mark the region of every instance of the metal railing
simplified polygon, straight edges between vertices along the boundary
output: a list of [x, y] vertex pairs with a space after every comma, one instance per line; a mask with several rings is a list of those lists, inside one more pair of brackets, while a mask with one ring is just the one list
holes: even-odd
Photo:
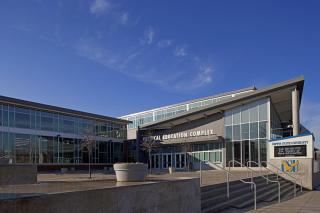
[[[260, 163], [265, 163], [266, 165], [270, 165], [277, 170], [278, 174], [280, 171], [281, 173], [286, 175], [294, 179], [294, 197], [296, 197], [296, 185], [298, 178], [295, 177], [284, 171], [280, 170], [280, 168], [279, 168], [273, 164], [267, 161], [263, 161]], [[301, 192], [303, 191], [302, 186], [302, 179], [300, 179], [300, 188]]]
[[230, 181], [229, 177], [230, 175], [235, 177], [240, 181], [243, 183], [252, 185], [251, 186], [251, 190], [253, 185], [254, 193], [254, 210], [256, 210], [256, 185], [255, 183], [251, 181], [252, 182], [245, 181], [240, 177], [232, 173], [223, 167], [217, 164], [209, 162], [210, 161], [200, 161], [200, 184], [202, 184], [202, 168], [201, 168], [203, 163], [205, 163], [215, 168], [216, 167], [225, 172], [227, 176], [227, 197], [229, 200], [230, 196]]
[[[248, 164], [250, 163], [251, 166], [251, 162], [252, 164], [253, 162], [256, 166], [257, 165], [258, 168], [260, 168], [260, 174], [262, 177], [262, 169], [265, 169], [271, 173], [276, 174], [277, 176], [277, 181], [279, 180], [279, 176], [278, 172], [275, 172], [267, 167], [262, 166], [261, 162], [260, 164], [254, 161], [247, 161], [247, 167], [252, 167]], [[268, 176], [268, 172], [267, 174], [267, 178], [269, 178]]]
[[[262, 169], [261, 164], [256, 163], [258, 162], [253, 161], [249, 161], [247, 162], [247, 166], [245, 166], [249, 172], [250, 169], [251, 173], [251, 177], [252, 177], [254, 172], [256, 175], [256, 172], [248, 166], [249, 163], [253, 163], [259, 167], [260, 167], [260, 177], [264, 178], [265, 179], [266, 179], [268, 185], [269, 182], [273, 183], [277, 183], [278, 185], [278, 203], [282, 202], [281, 201], [281, 185], [278, 179], [278, 172], [277, 175], [277, 181], [269, 179], [268, 174], [267, 172], [267, 177], [265, 177], [262, 173]], [[272, 170], [266, 167], [262, 167], [264, 168], [270, 172], [274, 173], [275, 174]], [[230, 162], [229, 163], [230, 165]]]

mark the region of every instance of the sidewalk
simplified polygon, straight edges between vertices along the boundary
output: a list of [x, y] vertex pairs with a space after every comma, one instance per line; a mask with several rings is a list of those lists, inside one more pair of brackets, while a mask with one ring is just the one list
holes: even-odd
[[[299, 212], [303, 213], [320, 212], [320, 191], [311, 191], [302, 195], [290, 200], [283, 202], [279, 204], [275, 204], [258, 209], [256, 212], [264, 212], [283, 213], [295, 213]], [[256, 211], [249, 211], [251, 212], [255, 212]]]

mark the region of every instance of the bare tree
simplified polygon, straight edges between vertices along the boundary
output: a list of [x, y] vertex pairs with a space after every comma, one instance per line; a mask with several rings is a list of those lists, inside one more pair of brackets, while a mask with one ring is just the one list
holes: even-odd
[[90, 180], [92, 178], [91, 165], [91, 156], [93, 148], [95, 144], [95, 140], [93, 132], [88, 129], [84, 132], [83, 138], [83, 142], [81, 144], [81, 151], [83, 148], [87, 148], [88, 152], [88, 162], [89, 176]]
[[153, 138], [151, 137], [144, 137], [144, 139], [142, 143], [140, 145], [141, 150], [148, 152], [149, 164], [149, 168], [151, 174], [152, 172], [151, 155], [151, 153], [159, 144], [160, 143]]

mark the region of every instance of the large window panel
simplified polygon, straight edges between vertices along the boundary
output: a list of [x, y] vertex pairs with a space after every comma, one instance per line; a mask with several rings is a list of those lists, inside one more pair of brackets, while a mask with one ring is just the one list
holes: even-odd
[[[259, 149], [258, 140], [251, 140], [250, 143], [251, 161], [257, 162], [258, 164], [259, 160]], [[255, 166], [257, 165], [253, 165], [251, 166]]]
[[29, 111], [24, 109], [18, 108], [16, 108], [15, 119], [15, 127], [22, 128], [30, 128], [31, 118], [30, 120], [30, 115]]
[[267, 161], [267, 149], [266, 144], [267, 146], [266, 141], [266, 139], [261, 139], [259, 140], [260, 146], [260, 159], [261, 163], [263, 161]]
[[31, 161], [31, 150], [30, 135], [24, 134], [15, 134], [15, 155], [16, 163], [30, 163]]
[[260, 121], [264, 120], [268, 120], [267, 104], [267, 103], [268, 102], [264, 101], [265, 102], [259, 105], [259, 119]]
[[255, 102], [252, 106], [251, 104], [250, 113], [250, 120], [251, 122], [258, 121], [258, 106]]
[[232, 139], [232, 126], [227, 126], [225, 127], [226, 133], [226, 139], [227, 141], [231, 141]]
[[249, 133], [249, 123], [245, 123], [247, 124], [242, 124], [241, 126], [242, 140], [247, 139], [249, 139], [250, 134]]
[[243, 107], [242, 111], [241, 112], [241, 123], [248, 123], [250, 121], [249, 116], [249, 108], [247, 107]]
[[253, 122], [255, 123], [250, 123], [250, 139], [254, 139], [258, 138], [258, 122]]
[[267, 136], [267, 131], [266, 133], [267, 127], [267, 121], [261, 121], [263, 122], [259, 122], [259, 138], [266, 138]]
[[15, 123], [14, 120], [15, 122], [14, 116], [15, 112], [14, 114], [14, 106], [9, 106], [9, 126], [11, 127], [15, 127]]
[[54, 124], [53, 115], [50, 113], [42, 112], [41, 115], [41, 130], [52, 131], [54, 128]]
[[240, 125], [234, 125], [233, 128], [233, 140], [241, 140], [240, 129]]
[[240, 108], [239, 108], [235, 110], [233, 116], [233, 124], [240, 124], [241, 115], [240, 110]]

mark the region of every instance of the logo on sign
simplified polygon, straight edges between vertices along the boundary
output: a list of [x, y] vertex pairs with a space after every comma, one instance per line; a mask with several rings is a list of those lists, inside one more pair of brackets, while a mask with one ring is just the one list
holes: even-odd
[[284, 172], [298, 172], [298, 170], [299, 160], [282, 160], [281, 163], [281, 170]]

